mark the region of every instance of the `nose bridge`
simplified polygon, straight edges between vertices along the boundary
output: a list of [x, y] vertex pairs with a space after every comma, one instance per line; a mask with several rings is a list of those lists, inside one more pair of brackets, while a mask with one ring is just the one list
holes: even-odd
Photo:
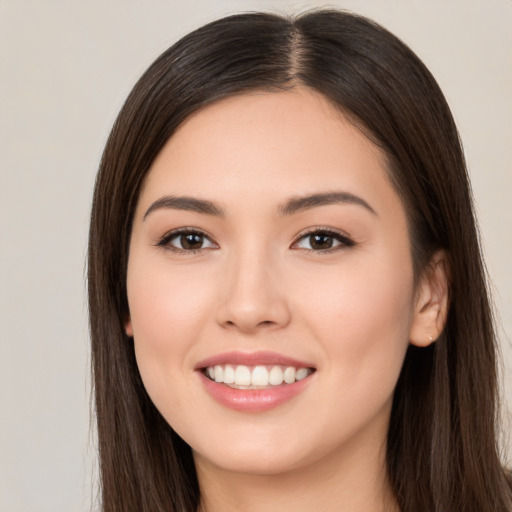
[[237, 328], [245, 332], [256, 330], [263, 328], [276, 327], [285, 325], [289, 319], [289, 311], [281, 272], [279, 272], [277, 255], [273, 254], [269, 247], [259, 243], [248, 243], [231, 252], [226, 265], [226, 274], [223, 286], [224, 287], [223, 300], [219, 307], [219, 322], [226, 327]]

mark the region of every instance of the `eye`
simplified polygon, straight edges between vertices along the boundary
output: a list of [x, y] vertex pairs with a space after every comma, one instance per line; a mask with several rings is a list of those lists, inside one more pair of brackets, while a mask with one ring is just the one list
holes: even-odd
[[157, 246], [166, 248], [172, 251], [187, 253], [195, 253], [204, 249], [209, 249], [218, 247], [207, 235], [200, 231], [188, 229], [180, 229], [167, 234], [157, 243]]
[[318, 252], [327, 252], [347, 247], [351, 247], [355, 245], [354, 241], [349, 238], [344, 234], [330, 230], [322, 229], [316, 229], [318, 230], [311, 231], [303, 235], [293, 244], [293, 248], [298, 248]]

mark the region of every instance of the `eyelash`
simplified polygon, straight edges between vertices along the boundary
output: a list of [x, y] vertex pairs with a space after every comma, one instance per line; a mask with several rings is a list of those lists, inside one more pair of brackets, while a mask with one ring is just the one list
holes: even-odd
[[[292, 247], [297, 245], [300, 241], [305, 239], [314, 235], [330, 238], [340, 243], [327, 249], [322, 249], [318, 250], [305, 248], [301, 248], [301, 250], [319, 255], [326, 254], [352, 247], [356, 245], [354, 241], [346, 235], [341, 232], [328, 228], [323, 228], [319, 227], [310, 230], [299, 235], [292, 245]], [[188, 228], [181, 228], [170, 232], [163, 236], [155, 245], [161, 247], [176, 253], [182, 254], [193, 255], [212, 247], [195, 249], [182, 249], [171, 245], [171, 241], [182, 236], [195, 235], [202, 237], [210, 241], [214, 248], [219, 246], [211, 241], [210, 237], [203, 232], [199, 230]]]
[[297, 245], [302, 240], [315, 235], [333, 239], [335, 241], [339, 242], [339, 244], [327, 249], [319, 250], [302, 248], [302, 250], [318, 255], [328, 254], [334, 252], [352, 247], [356, 245], [354, 241], [344, 233], [328, 228], [317, 227], [300, 234], [297, 239], [292, 245], [293, 246]]
[[173, 239], [188, 235], [196, 235], [204, 238], [210, 240], [210, 237], [203, 232], [199, 230], [188, 228], [182, 228], [175, 230], [168, 233], [161, 238], [156, 245], [176, 253], [182, 254], [193, 255], [201, 252], [205, 248], [187, 250], [172, 246], [171, 242]]

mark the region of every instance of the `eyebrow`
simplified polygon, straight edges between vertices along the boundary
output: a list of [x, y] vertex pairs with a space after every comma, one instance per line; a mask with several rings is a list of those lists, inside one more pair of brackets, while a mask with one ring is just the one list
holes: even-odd
[[189, 211], [193, 211], [199, 213], [221, 217], [226, 216], [223, 210], [210, 201], [186, 196], [165, 196], [153, 202], [144, 215], [143, 220], [145, 220], [153, 211], [160, 209], [172, 209]]
[[291, 215], [306, 210], [321, 206], [336, 204], [352, 204], [364, 207], [366, 209], [373, 214], [377, 215], [376, 211], [362, 198], [351, 193], [343, 191], [337, 191], [333, 192], [317, 193], [312, 195], [292, 197], [281, 206], [278, 211], [279, 215]]
[[[334, 204], [351, 204], [358, 205], [363, 207], [373, 214], [377, 215], [376, 211], [363, 199], [351, 193], [343, 191], [317, 193], [305, 196], [295, 196], [291, 198], [278, 208], [278, 215], [283, 216], [295, 214], [312, 208]], [[170, 209], [190, 211], [225, 218], [225, 213], [223, 209], [211, 201], [187, 196], [165, 196], [153, 202], [144, 215], [143, 221], [153, 212], [159, 209]]]

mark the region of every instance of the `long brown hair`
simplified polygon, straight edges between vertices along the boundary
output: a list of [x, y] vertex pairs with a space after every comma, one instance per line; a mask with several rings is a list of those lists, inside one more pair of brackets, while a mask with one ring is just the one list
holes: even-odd
[[412, 51], [392, 34], [368, 19], [345, 12], [320, 10], [289, 18], [263, 13], [240, 14], [215, 21], [189, 34], [160, 56], [135, 85], [116, 121], [103, 154], [93, 198], [88, 259], [88, 283], [95, 399], [99, 446], [102, 501], [103, 512], [195, 512], [199, 502], [199, 489], [190, 448], [177, 436], [155, 408], [145, 390], [136, 365], [133, 344], [123, 330], [127, 317], [126, 272], [131, 224], [141, 185], [155, 157], [180, 123], [203, 106], [229, 96], [253, 90], [282, 91], [301, 85], [322, 93], [387, 154], [389, 173], [407, 211], [415, 273], [421, 275], [435, 250], [446, 250], [450, 269], [450, 309], [444, 334], [428, 349], [409, 348], [394, 396], [387, 446], [388, 473], [398, 504], [404, 512], [503, 512], [512, 510], [511, 490], [499, 460], [497, 442], [497, 400], [495, 336], [464, 158], [455, 124], [442, 93], [428, 70]]

